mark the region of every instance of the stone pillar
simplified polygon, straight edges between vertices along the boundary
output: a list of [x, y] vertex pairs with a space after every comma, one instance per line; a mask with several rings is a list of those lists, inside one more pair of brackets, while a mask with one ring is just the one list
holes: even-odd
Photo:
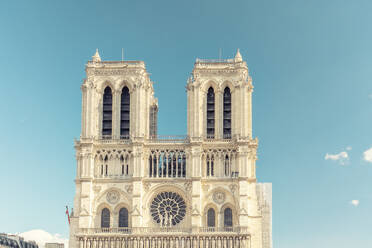
[[192, 184], [192, 200], [190, 208], [191, 210], [191, 226], [194, 227], [200, 227], [202, 223], [201, 218], [202, 211], [201, 206], [201, 195], [200, 195], [202, 190], [201, 187], [201, 183], [198, 179], [198, 181], [193, 181]]
[[215, 94], [215, 137], [216, 139], [220, 139], [223, 138], [223, 115], [223, 94], [220, 89], [216, 89]]

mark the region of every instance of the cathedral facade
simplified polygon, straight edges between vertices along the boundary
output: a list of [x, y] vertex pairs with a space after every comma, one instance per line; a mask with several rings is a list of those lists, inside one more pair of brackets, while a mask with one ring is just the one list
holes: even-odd
[[154, 95], [153, 85], [143, 61], [102, 61], [98, 52], [86, 64], [86, 78], [82, 85], [82, 129], [80, 139], [75, 141], [77, 165], [74, 210], [70, 217], [70, 248], [101, 248], [194, 247], [212, 248], [223, 247], [271, 248], [271, 184], [256, 183], [256, 165], [258, 140], [252, 136], [252, 97], [253, 87], [246, 63], [238, 51], [234, 58], [222, 60], [207, 60], [197, 59], [190, 77], [187, 81], [187, 136], [158, 136], [157, 131], [158, 102]]

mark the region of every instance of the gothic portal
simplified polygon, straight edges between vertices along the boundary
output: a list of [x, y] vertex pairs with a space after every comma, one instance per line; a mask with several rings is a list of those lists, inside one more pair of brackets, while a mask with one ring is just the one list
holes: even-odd
[[238, 51], [234, 59], [212, 60], [197, 59], [190, 77], [187, 82], [187, 136], [158, 136], [157, 131], [158, 102], [154, 95], [153, 85], [143, 61], [101, 61], [98, 51], [86, 65], [86, 78], [82, 85], [82, 129], [80, 139], [75, 142], [77, 164], [76, 191], [70, 227], [70, 248], [87, 248], [126, 247], [131, 248], [164, 247], [198, 247], [209, 248], [226, 247], [271, 248], [271, 184], [256, 183], [256, 155], [258, 140], [252, 136], [252, 97], [253, 87], [246, 63]]

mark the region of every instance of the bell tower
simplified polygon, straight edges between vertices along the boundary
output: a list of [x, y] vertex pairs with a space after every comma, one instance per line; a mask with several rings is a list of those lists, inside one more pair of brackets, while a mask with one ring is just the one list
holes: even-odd
[[82, 138], [112, 139], [141, 140], [148, 138], [153, 130], [149, 130], [154, 125], [149, 117], [154, 108], [157, 110], [157, 100], [154, 96], [154, 92], [152, 84], [143, 61], [101, 61], [101, 58], [97, 50], [91, 61], [86, 64], [86, 72], [87, 76], [81, 87], [82, 91]]
[[238, 48], [235, 58], [223, 60], [207, 60], [197, 59], [187, 85], [188, 111], [188, 134], [192, 140], [209, 139], [230, 139], [235, 137], [252, 138], [252, 101], [251, 101], [253, 89], [252, 80], [249, 74], [247, 64], [243, 59]]

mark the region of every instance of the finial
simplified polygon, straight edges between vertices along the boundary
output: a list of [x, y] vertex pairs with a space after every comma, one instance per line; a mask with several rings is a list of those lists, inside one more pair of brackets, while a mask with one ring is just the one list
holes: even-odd
[[242, 56], [241, 56], [239, 48], [238, 47], [237, 52], [235, 57], [235, 61], [237, 62], [241, 62], [242, 60]]
[[92, 56], [93, 63], [94, 62], [101, 62], [101, 59], [98, 51], [98, 47], [96, 50], [96, 54], [95, 52], [94, 56]]

